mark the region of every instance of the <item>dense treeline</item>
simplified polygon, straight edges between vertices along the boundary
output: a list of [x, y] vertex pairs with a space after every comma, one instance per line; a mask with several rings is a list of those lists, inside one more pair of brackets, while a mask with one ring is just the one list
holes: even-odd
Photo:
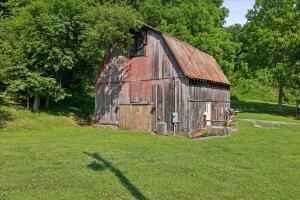
[[278, 92], [278, 111], [281, 112], [283, 99], [288, 101], [293, 99], [289, 99], [288, 94], [295, 97], [300, 94], [300, 9], [300, 4], [298, 0], [275, 0], [271, 1], [267, 0], [257, 0], [253, 9], [249, 11], [247, 15], [248, 21], [241, 30], [238, 41], [242, 44], [241, 51], [238, 56], [236, 65], [240, 75], [244, 78], [251, 78], [262, 82], [262, 84], [268, 85], [277, 88]]
[[51, 0], [46, 1], [38, 0], [19, 1], [13, 0], [2, 4], [5, 10], [2, 15], [1, 22], [1, 55], [3, 58], [1, 63], [2, 73], [4, 77], [2, 81], [6, 88], [6, 91], [19, 97], [25, 97], [30, 107], [30, 100], [34, 98], [33, 108], [37, 111], [41, 97], [48, 104], [50, 98], [56, 101], [61, 100], [72, 91], [83, 91], [90, 85], [95, 75], [95, 71], [103, 56], [103, 51], [116, 41], [120, 42], [125, 41], [129, 37], [127, 33], [130, 28], [135, 28], [135, 19], [138, 18], [137, 13], [130, 6], [111, 4], [113, 5], [103, 4], [92, 1], [66, 0], [67, 1]]
[[0, 5], [0, 89], [19, 98], [27, 101], [28, 108], [33, 105], [34, 110], [38, 110], [41, 98], [48, 106], [49, 100], [58, 101], [75, 91], [84, 92], [92, 85], [98, 67], [102, 60], [105, 50], [115, 45], [121, 45], [131, 40], [129, 30], [139, 28], [141, 21], [178, 38], [214, 56], [235, 85], [257, 84], [254, 80], [260, 80], [262, 85], [278, 88], [279, 104], [284, 97], [288, 100], [288, 93], [296, 96], [300, 86], [299, 53], [299, 3], [295, 0], [274, 1], [258, 0], [255, 6], [248, 14], [248, 22], [245, 26], [237, 25], [224, 29], [225, 18], [228, 14], [228, 10], [222, 6], [223, 0], [145, 0], [141, 1], [133, 0], [46, 0], [5, 0]]

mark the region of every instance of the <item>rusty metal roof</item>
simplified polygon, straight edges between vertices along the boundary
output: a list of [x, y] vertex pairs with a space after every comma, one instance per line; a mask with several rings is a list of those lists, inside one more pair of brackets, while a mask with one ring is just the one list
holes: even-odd
[[188, 77], [193, 79], [197, 79], [210, 81], [228, 85], [232, 85], [231, 84], [225, 75], [215, 59], [210, 55], [206, 53], [201, 51], [190, 45], [177, 39], [166, 34], [146, 24], [139, 22], [145, 27], [149, 28], [161, 34], [165, 40], [172, 53], [177, 61], [184, 74]]
[[190, 78], [194, 79], [198, 79], [216, 82], [224, 84], [230, 85], [230, 83], [224, 74], [222, 70], [216, 61], [212, 56], [197, 49], [188, 44], [181, 41], [165, 34], [161, 33], [181, 68], [185, 75]]

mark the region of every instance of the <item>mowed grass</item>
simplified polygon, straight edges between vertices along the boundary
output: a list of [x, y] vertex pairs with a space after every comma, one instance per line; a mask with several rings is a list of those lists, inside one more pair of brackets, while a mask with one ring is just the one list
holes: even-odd
[[67, 117], [55, 115], [49, 112], [33, 113], [19, 108], [5, 107], [1, 110], [10, 114], [9, 119], [0, 131], [0, 199], [299, 199], [300, 194], [300, 121], [288, 116], [284, 117], [268, 112], [251, 112], [245, 108], [252, 107], [246, 104], [243, 111], [242, 103], [237, 104], [242, 111], [237, 118], [253, 118], [279, 120], [299, 124], [299, 125], [282, 125], [262, 124], [262, 128], [255, 128], [251, 122], [239, 121], [239, 133], [229, 137], [213, 138], [202, 140], [193, 140], [180, 136], [156, 136], [146, 133], [121, 130], [100, 129], [80, 126]]

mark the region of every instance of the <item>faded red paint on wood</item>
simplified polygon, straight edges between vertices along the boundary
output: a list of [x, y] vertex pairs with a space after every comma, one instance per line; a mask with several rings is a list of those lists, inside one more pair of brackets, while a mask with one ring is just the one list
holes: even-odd
[[[172, 117], [172, 113], [175, 109], [174, 104], [176, 97], [177, 105], [176, 109], [179, 114], [179, 124], [176, 130], [183, 131], [193, 131], [205, 126], [203, 112], [204, 114], [205, 102], [212, 102], [212, 116], [213, 120], [225, 120], [225, 111], [230, 105], [229, 86], [216, 83], [190, 79], [186, 76], [165, 40], [162, 34], [152, 29], [144, 29], [147, 36], [146, 55], [130, 59], [125, 56], [119, 51], [115, 49], [108, 53], [103, 66], [96, 80], [96, 98], [95, 102], [96, 106], [95, 110], [98, 123], [103, 124], [113, 124], [125, 129], [132, 129], [150, 131], [155, 130], [157, 122], [166, 122], [169, 131], [173, 130]], [[180, 51], [191, 52], [192, 50], [184, 46]], [[182, 54], [182, 63], [189, 56]], [[197, 66], [194, 66], [199, 73], [204, 69], [197, 69]], [[174, 87], [174, 77], [176, 77], [176, 87]], [[182, 48], [178, 44], [175, 48]], [[174, 98], [175, 90], [177, 95]]]

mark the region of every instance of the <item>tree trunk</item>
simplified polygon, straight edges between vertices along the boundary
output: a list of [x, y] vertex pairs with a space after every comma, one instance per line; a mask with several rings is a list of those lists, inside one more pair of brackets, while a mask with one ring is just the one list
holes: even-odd
[[40, 102], [40, 98], [37, 94], [34, 98], [33, 111], [36, 112], [39, 110]]
[[282, 112], [282, 108], [283, 96], [283, 87], [281, 86], [279, 86], [279, 90], [278, 101], [278, 112], [281, 113]]
[[31, 97], [27, 96], [27, 108], [29, 111], [30, 107], [30, 98]]
[[59, 81], [61, 88], [62, 86], [62, 73], [60, 69], [59, 71]]
[[46, 96], [45, 107], [48, 108], [49, 104], [49, 96], [48, 95]]

